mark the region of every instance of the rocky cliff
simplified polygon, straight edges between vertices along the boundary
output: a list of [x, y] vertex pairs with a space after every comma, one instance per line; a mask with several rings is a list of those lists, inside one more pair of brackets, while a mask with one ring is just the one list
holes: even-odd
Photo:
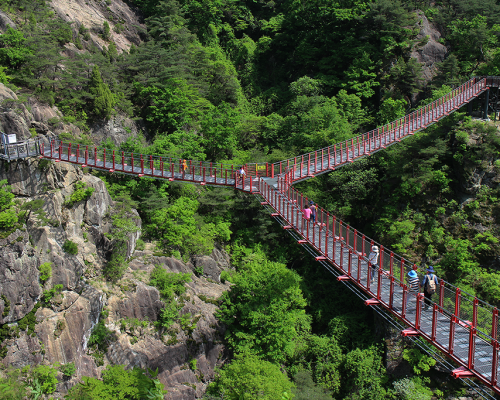
[[[109, 211], [114, 204], [103, 182], [95, 176], [84, 173], [75, 165], [29, 159], [21, 161], [0, 164], [0, 180], [7, 179], [19, 205], [42, 199], [43, 205], [42, 212], [28, 214], [21, 227], [0, 241], [0, 311], [2, 328], [10, 328], [11, 334], [2, 344], [4, 356], [1, 363], [19, 368], [27, 365], [65, 363], [75, 362], [77, 373], [71, 380], [60, 379], [58, 390], [61, 395], [83, 375], [99, 377], [103, 368], [109, 363], [157, 369], [159, 378], [169, 392], [166, 399], [193, 399], [202, 395], [206, 384], [213, 376], [215, 367], [220, 364], [224, 354], [222, 342], [223, 330], [213, 315], [217, 309], [216, 300], [229, 286], [218, 283], [221, 269], [230, 267], [228, 256], [219, 248], [209, 257], [199, 257], [187, 263], [171, 258], [155, 256], [151, 243], [142, 251], [134, 249], [138, 233], [129, 236], [129, 251], [132, 258], [125, 276], [115, 284], [108, 283], [101, 275], [102, 268], [106, 262], [110, 243], [105, 235], [110, 229]], [[192, 273], [195, 267], [204, 267], [203, 277], [193, 276], [186, 293], [179, 300], [183, 305], [179, 313], [192, 315], [189, 327], [176, 324], [167, 331], [159, 331], [154, 324], [163, 305], [158, 290], [148, 285], [150, 273], [157, 264], [170, 272]], [[92, 330], [101, 318], [113, 334], [107, 352], [100, 358], [87, 346]], [[72, 195], [77, 181], [95, 189], [89, 198], [69, 206], [66, 200]], [[50, 263], [53, 273], [48, 280], [42, 282], [40, 268], [43, 263]], [[67, 240], [77, 244], [78, 253], [73, 255], [62, 250]], [[44, 300], [45, 292], [61, 284], [52, 299]], [[27, 329], [23, 323], [31, 319]]]

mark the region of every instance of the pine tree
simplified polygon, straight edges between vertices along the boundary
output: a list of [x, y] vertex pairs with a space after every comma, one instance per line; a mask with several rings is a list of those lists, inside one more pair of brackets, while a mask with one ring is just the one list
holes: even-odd
[[92, 111], [97, 117], [104, 118], [109, 118], [113, 110], [116, 101], [107, 84], [103, 82], [100, 71], [97, 65], [93, 69], [90, 84], [90, 93], [94, 96], [93, 103], [94, 107]]

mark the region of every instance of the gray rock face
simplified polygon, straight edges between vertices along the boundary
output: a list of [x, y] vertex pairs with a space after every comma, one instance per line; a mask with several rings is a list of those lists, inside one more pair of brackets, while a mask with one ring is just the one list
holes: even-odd
[[217, 282], [220, 282], [220, 275], [221, 269], [217, 266], [217, 262], [212, 258], [208, 256], [202, 256], [200, 257], [194, 257], [193, 259], [194, 265], [197, 269], [199, 267], [203, 268], [203, 275], [208, 277]]
[[117, 115], [107, 121], [99, 122], [93, 125], [90, 133], [97, 143], [100, 143], [108, 139], [118, 146], [125, 142], [130, 137], [136, 137], [140, 130], [145, 130], [145, 126], [139, 126], [138, 122], [135, 121], [120, 115]]
[[421, 63], [423, 68], [423, 77], [426, 82], [432, 79], [436, 72], [437, 68], [436, 63], [444, 61], [447, 51], [447, 47], [437, 41], [441, 38], [440, 32], [434, 27], [431, 24], [423, 12], [418, 12], [419, 23], [420, 31], [416, 38], [419, 40], [428, 36], [428, 40], [425, 45], [412, 51], [411, 56]]
[[[140, 44], [139, 31], [140, 27], [144, 27], [138, 16], [126, 3], [121, 0], [113, 0], [109, 5], [105, 2], [98, 2], [82, 0], [75, 0], [71, 1], [63, 0], [51, 0], [51, 5], [60, 18], [68, 22], [74, 23], [77, 28], [81, 24], [88, 29], [91, 36], [91, 40], [101, 49], [109, 44], [98, 35], [101, 33], [105, 20], [109, 23], [111, 30], [111, 39], [116, 45], [119, 52], [129, 49], [132, 43], [136, 44]], [[115, 28], [119, 20], [124, 28], [118, 34]]]
[[27, 231], [23, 231], [17, 230], [5, 239], [0, 239], [0, 294], [6, 297], [10, 305], [10, 311], [6, 316], [2, 316], [6, 305], [2, 299], [0, 305], [0, 322], [4, 323], [16, 321], [23, 317], [32, 310], [41, 292], [39, 281], [39, 261], [34, 248], [30, 245]]
[[159, 312], [163, 306], [163, 302], [160, 299], [160, 295], [157, 289], [151, 286], [146, 285], [141, 282], [136, 282], [136, 292], [129, 294], [124, 300], [117, 297], [111, 298], [109, 302], [109, 308], [115, 312], [117, 319], [122, 318], [136, 318], [139, 320], [156, 321]]

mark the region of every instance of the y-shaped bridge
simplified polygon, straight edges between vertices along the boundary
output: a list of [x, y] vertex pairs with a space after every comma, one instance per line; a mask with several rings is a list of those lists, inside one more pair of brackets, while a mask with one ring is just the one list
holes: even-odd
[[[405, 336], [417, 336], [423, 338], [457, 363], [459, 367], [452, 372], [456, 378], [476, 377], [499, 394], [498, 375], [499, 368], [498, 313], [497, 309], [441, 279], [439, 287], [434, 297], [435, 302], [429, 311], [422, 311], [423, 295], [409, 292], [404, 278], [411, 269], [418, 270], [416, 266], [357, 231], [323, 209], [318, 209], [317, 224], [313, 225], [304, 219], [301, 210], [310, 200], [291, 187], [293, 183], [328, 172], [385, 148], [415, 134], [457, 110], [485, 92], [487, 107], [490, 88], [500, 87], [500, 77], [482, 77], [472, 79], [441, 98], [400, 119], [341, 143], [274, 164], [248, 164], [244, 166], [245, 174], [241, 174], [231, 165], [128, 153], [52, 140], [39, 139], [16, 145], [0, 144], [0, 157], [10, 160], [32, 156], [38, 156], [60, 162], [68, 162], [105, 171], [201, 184], [229, 186], [259, 196], [262, 204], [297, 240], [315, 255], [315, 259], [336, 275], [338, 280], [355, 285], [367, 297], [366, 304], [383, 308], [408, 327], [401, 332]], [[379, 267], [372, 282], [370, 278], [371, 265], [366, 258], [373, 244], [380, 246]]]

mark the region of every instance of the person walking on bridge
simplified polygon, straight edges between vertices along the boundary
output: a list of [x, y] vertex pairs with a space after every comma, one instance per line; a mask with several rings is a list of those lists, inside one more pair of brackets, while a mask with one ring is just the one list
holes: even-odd
[[411, 270], [408, 274], [408, 288], [409, 290], [407, 294], [405, 305], [405, 309], [408, 310], [407, 305], [408, 305], [408, 301], [410, 297], [414, 297], [415, 299], [415, 305], [416, 303], [416, 296], [419, 294], [420, 290], [420, 284], [418, 276], [416, 271], [415, 270]]
[[240, 177], [243, 187], [244, 186], [246, 174], [245, 170], [243, 166], [242, 165], [238, 171], [238, 173]]
[[372, 283], [374, 283], [375, 275], [378, 269], [379, 248], [375, 245], [373, 245], [370, 253], [368, 259], [369, 264], [371, 264], [370, 277]]
[[311, 218], [311, 214], [312, 212], [308, 204], [306, 204], [302, 210], [303, 216], [307, 223], [308, 224]]
[[424, 310], [427, 310], [432, 303], [433, 303], [432, 298], [433, 294], [435, 293], [439, 283], [437, 276], [433, 273], [435, 272], [432, 266], [430, 266], [426, 269], [427, 272], [422, 282], [422, 285], [424, 289], [424, 297], [425, 297], [424, 301], [425, 305], [424, 306]]
[[312, 225], [314, 226], [316, 221], [317, 211], [317, 207], [313, 201], [312, 202], [311, 200], [309, 205], [311, 210], [311, 217]]

